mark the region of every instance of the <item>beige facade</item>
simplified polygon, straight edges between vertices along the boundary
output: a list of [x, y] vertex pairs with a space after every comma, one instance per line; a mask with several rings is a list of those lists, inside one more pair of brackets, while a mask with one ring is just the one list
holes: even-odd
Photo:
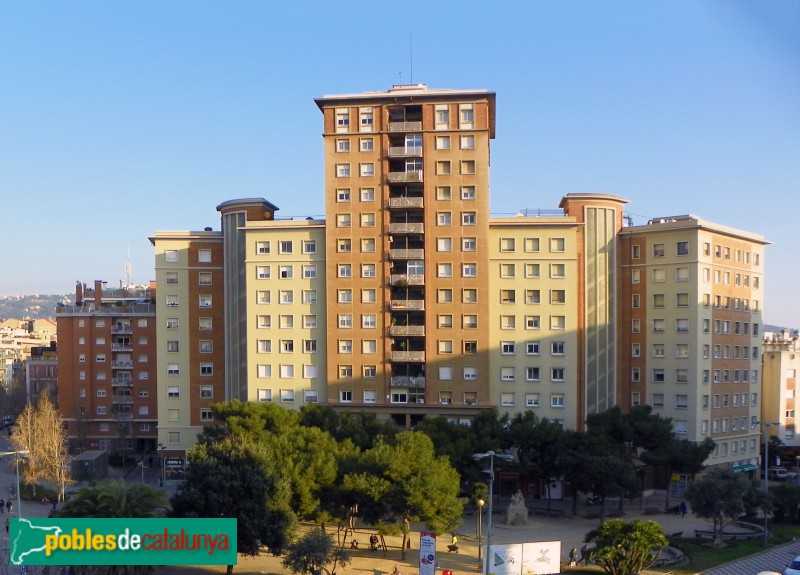
[[717, 444], [709, 464], [734, 466], [755, 463], [759, 450], [759, 428], [751, 428], [751, 422], [759, 420], [761, 407], [760, 353], [761, 305], [763, 298], [763, 249], [767, 242], [760, 236], [710, 223], [693, 216], [679, 216], [649, 221], [649, 225], [623, 228], [620, 238], [625, 289], [620, 325], [625, 334], [620, 340], [620, 362], [628, 371], [626, 401], [628, 405], [650, 404], [658, 414], [672, 418], [676, 434], [696, 443], [710, 436]]
[[800, 439], [797, 434], [797, 375], [800, 368], [800, 345], [796, 336], [791, 336], [786, 332], [764, 334], [762, 360], [762, 375], [763, 397], [761, 407], [761, 421], [778, 422], [779, 426], [771, 426], [767, 432], [772, 436], [777, 436], [784, 444], [782, 451], [784, 462], [798, 468], [798, 456], [800, 456]]

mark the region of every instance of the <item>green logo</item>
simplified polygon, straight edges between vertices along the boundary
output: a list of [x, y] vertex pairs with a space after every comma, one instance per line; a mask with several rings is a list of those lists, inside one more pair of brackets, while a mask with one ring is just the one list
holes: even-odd
[[15, 518], [10, 520], [10, 563], [16, 565], [231, 565], [237, 564], [237, 520], [232, 518], [168, 519], [55, 519]]

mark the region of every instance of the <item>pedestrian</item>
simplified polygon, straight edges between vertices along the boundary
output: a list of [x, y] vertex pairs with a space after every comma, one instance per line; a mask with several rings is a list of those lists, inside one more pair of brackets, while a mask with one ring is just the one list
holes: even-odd
[[12, 513], [11, 512], [13, 508], [13, 504], [10, 498], [6, 502], [6, 508], [8, 513]]
[[578, 551], [576, 547], [574, 547], [570, 550], [569, 555], [569, 565], [570, 567], [577, 566], [578, 562]]
[[6, 518], [5, 522], [4, 522], [6, 533], [9, 533], [10, 522], [9, 518]]
[[588, 566], [589, 558], [590, 553], [588, 544], [584, 544], [581, 548], [580, 553], [581, 551], [581, 559], [584, 563], [584, 565]]
[[679, 507], [682, 518], [683, 517], [686, 515], [687, 511], [687, 506], [685, 501], [682, 501]]
[[154, 456], [150, 455], [148, 460], [149, 462], [149, 468], [152, 468], [153, 466], [153, 457]]
[[455, 533], [453, 533], [452, 536], [451, 543], [448, 547], [448, 552], [452, 553], [453, 552], [458, 553], [458, 539]]
[[0, 513], [3, 513], [4, 511], [5, 504], [5, 500], [1, 498], [0, 499]]
[[57, 498], [54, 498], [51, 503], [52, 505], [52, 510], [55, 511], [57, 506], [58, 500]]

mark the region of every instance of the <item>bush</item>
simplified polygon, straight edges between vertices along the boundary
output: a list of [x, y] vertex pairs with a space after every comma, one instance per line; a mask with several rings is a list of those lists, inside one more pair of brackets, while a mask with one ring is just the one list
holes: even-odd
[[[57, 499], [58, 495], [57, 491], [48, 487], [38, 484], [35, 485], [35, 496], [34, 493], [34, 488], [33, 484], [23, 482], [21, 485], [21, 490], [20, 495], [22, 500], [29, 501], [40, 501], [45, 497], [51, 500], [51, 501]], [[11, 503], [16, 503], [13, 499]]]

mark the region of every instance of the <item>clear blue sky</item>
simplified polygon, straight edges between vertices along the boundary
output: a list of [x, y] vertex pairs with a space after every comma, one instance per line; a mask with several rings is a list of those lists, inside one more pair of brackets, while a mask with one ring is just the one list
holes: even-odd
[[616, 2], [570, 0], [501, 2], [459, 0], [451, 2], [64, 2], [0, 2], [0, 212], [3, 233], [0, 294], [71, 293], [77, 280], [119, 282], [129, 253], [135, 283], [154, 279], [152, 248], [147, 238], [157, 230], [219, 229], [218, 202], [241, 197], [263, 197], [280, 207], [281, 217], [323, 214], [321, 116], [312, 99], [323, 95], [387, 89], [397, 83], [427, 83], [431, 88], [486, 89], [497, 92], [497, 137], [492, 147], [491, 212], [512, 214], [523, 208], [556, 208], [563, 194], [579, 192], [608, 193], [625, 197], [636, 225], [653, 217], [691, 213], [714, 222], [762, 234], [774, 244], [766, 249], [766, 322], [800, 328], [800, 267], [796, 250], [800, 191], [800, 4], [797, 0]]

